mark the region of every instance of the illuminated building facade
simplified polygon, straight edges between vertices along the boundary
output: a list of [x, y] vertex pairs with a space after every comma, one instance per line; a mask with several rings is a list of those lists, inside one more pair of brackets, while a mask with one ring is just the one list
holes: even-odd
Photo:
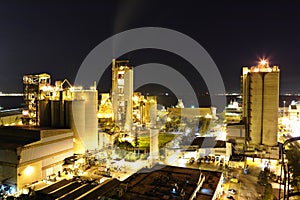
[[270, 67], [268, 61], [264, 60], [261, 60], [258, 65], [250, 68], [246, 67], [243, 68], [242, 80], [243, 118], [246, 124], [246, 129], [247, 133], [250, 138], [250, 144], [256, 145], [277, 146], [278, 122], [279, 91], [280, 70], [278, 66]]
[[242, 120], [242, 109], [238, 104], [238, 102], [233, 102], [229, 104], [225, 109], [225, 122], [228, 124], [240, 123]]
[[25, 124], [38, 125], [39, 121], [37, 120], [39, 119], [38, 114], [38, 100], [42, 99], [43, 98], [47, 98], [47, 96], [51, 94], [45, 91], [42, 95], [40, 91], [44, 90], [47, 91], [47, 87], [51, 84], [51, 79], [49, 74], [43, 73], [44, 74], [29, 75], [25, 75], [23, 76], [24, 96], [25, 105], [26, 107], [23, 112], [24, 118], [24, 120], [23, 120]]
[[64, 112], [69, 118], [67, 126], [74, 130], [74, 136], [75, 140], [74, 145], [74, 153], [83, 153], [89, 150], [95, 150], [98, 146], [98, 123], [97, 119], [98, 103], [98, 92], [95, 85], [89, 89], [83, 90], [84, 89], [74, 90], [74, 99], [69, 102], [68, 110]]
[[98, 124], [97, 120], [98, 100], [98, 93], [95, 85], [87, 89], [72, 86], [66, 79], [63, 81], [56, 81], [55, 85], [51, 85], [51, 77], [47, 74], [39, 74], [37, 75], [25, 75], [23, 78], [25, 102], [26, 102], [26, 107], [23, 111], [23, 118], [26, 124], [35, 126], [57, 128], [71, 128], [74, 132], [74, 149], [75, 153], [83, 153], [87, 150], [93, 150], [98, 148]]
[[117, 60], [113, 59], [112, 64], [112, 86], [111, 93], [113, 110], [114, 116], [114, 120], [120, 128], [122, 132], [126, 133], [131, 134], [132, 128], [132, 118], [133, 104], [132, 100], [133, 96], [133, 69], [130, 65], [128, 60]]
[[101, 99], [97, 115], [98, 119], [108, 119], [112, 120], [113, 118], [113, 111], [112, 104], [111, 102], [109, 93], [102, 93], [101, 95]]
[[294, 137], [299, 137], [300, 135], [300, 106], [296, 101], [292, 101], [288, 108], [283, 108], [283, 116], [280, 118], [279, 119], [280, 130], [284, 132], [287, 131], [288, 131], [291, 136]]
[[31, 184], [39, 180], [46, 179], [50, 176], [59, 172], [62, 172], [63, 159], [73, 155], [73, 131], [69, 129], [33, 128], [33, 127], [28, 128], [22, 127], [2, 127], [0, 130], [0, 135], [1, 139], [0, 144], [0, 175], [2, 183], [5, 183], [9, 185], [16, 186], [18, 190], [23, 189], [27, 184]]
[[139, 92], [134, 92], [133, 97], [133, 114], [132, 112], [133, 118], [133, 123], [137, 125], [145, 124], [145, 119], [146, 111], [145, 113], [146, 103], [147, 101], [143, 95]]
[[148, 127], [154, 127], [156, 126], [157, 110], [157, 101], [156, 96], [147, 96], [146, 101], [147, 99], [145, 106], [145, 122]]

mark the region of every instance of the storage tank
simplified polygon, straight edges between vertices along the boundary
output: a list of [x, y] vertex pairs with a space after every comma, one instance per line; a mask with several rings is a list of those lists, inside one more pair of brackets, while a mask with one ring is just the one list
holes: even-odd
[[85, 99], [85, 142], [87, 149], [92, 150], [98, 148], [98, 122], [97, 118], [98, 100], [98, 95], [97, 90], [86, 90], [88, 91], [84, 91]]
[[60, 128], [64, 127], [64, 115], [63, 102], [59, 100], [51, 100], [51, 127], [56, 128]]
[[263, 83], [262, 81], [263, 77], [261, 73], [251, 73], [250, 76], [250, 103], [249, 101], [251, 113], [250, 111], [249, 121], [250, 125], [249, 128], [251, 140], [250, 143], [253, 144], [261, 144], [262, 140], [262, 114], [263, 98], [262, 93]]
[[156, 126], [157, 110], [157, 103], [156, 96], [147, 96], [147, 99], [145, 107], [145, 115], [147, 126], [151, 128]]
[[158, 160], [159, 156], [159, 130], [154, 128], [150, 128], [150, 156], [153, 160], [154, 161]]
[[39, 125], [42, 127], [50, 127], [51, 125], [51, 111], [50, 102], [47, 100], [39, 100]]
[[[98, 122], [97, 118], [98, 100], [98, 94], [96, 89], [90, 90], [80, 90], [74, 91], [74, 101], [73, 99], [71, 109], [69, 104], [65, 109], [71, 110], [71, 116], [68, 115], [66, 118], [74, 132], [75, 138], [74, 151], [77, 153], [83, 153], [87, 150], [95, 150], [98, 146]], [[68, 125], [68, 122], [65, 124]]]
[[64, 115], [65, 127], [67, 128], [71, 128], [71, 124], [73, 119], [72, 114], [72, 101], [70, 100], [65, 100], [64, 103], [64, 112], [65, 110]]
[[84, 153], [86, 148], [84, 143], [85, 137], [85, 104], [84, 100], [74, 100], [72, 101], [65, 101], [66, 106], [66, 125], [71, 127], [70, 128], [74, 131], [74, 139], [75, 137], [74, 144], [74, 153]]
[[279, 72], [270, 72], [265, 74], [264, 81], [264, 97], [263, 118], [263, 136], [262, 143], [265, 145], [271, 146], [275, 146], [277, 145], [278, 125], [278, 118], [279, 96]]

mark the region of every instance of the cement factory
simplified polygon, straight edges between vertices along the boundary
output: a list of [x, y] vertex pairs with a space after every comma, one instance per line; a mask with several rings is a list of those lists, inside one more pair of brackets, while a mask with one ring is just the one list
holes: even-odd
[[[186, 166], [186, 163], [193, 164], [196, 159], [198, 164], [203, 160], [206, 164], [214, 161], [217, 173], [189, 169], [188, 173], [197, 176], [197, 180], [193, 180], [197, 186], [187, 194], [187, 184], [181, 185], [182, 189], [179, 193], [177, 183], [169, 185], [172, 189], [170, 194], [166, 190], [165, 195], [183, 199], [202, 199], [208, 195], [209, 199], [217, 199], [224, 195], [224, 188], [222, 184], [224, 166], [244, 169], [251, 162], [267, 162], [271, 169], [279, 173], [275, 166], [279, 166], [278, 126], [284, 124], [278, 119], [279, 105], [279, 77], [280, 71], [278, 66], [270, 67], [268, 61], [262, 59], [257, 66], [242, 68], [241, 85], [241, 92], [242, 102], [232, 102], [224, 109], [224, 120], [214, 107], [196, 108], [186, 108], [180, 98], [176, 106], [158, 110], [156, 96], [145, 96], [133, 90], [134, 69], [127, 60], [112, 60], [112, 81], [111, 92], [98, 94], [96, 83], [88, 88], [73, 85], [67, 80], [51, 82], [51, 76], [45, 73], [23, 76], [24, 96], [25, 105], [21, 113], [17, 114], [17, 118], [8, 118], [2, 117], [2, 126], [0, 130], [0, 175], [1, 181], [14, 186], [11, 192], [22, 192], [38, 182], [45, 180], [49, 181], [53, 177], [60, 177], [65, 170], [66, 159], [72, 163], [72, 170], [83, 173], [86, 168], [81, 167], [90, 164], [89, 155], [97, 161], [104, 160], [107, 168], [105, 173], [110, 173], [109, 169], [112, 165], [120, 171], [116, 164], [126, 156], [115, 158], [115, 152], [119, 152], [123, 148], [133, 156], [147, 155], [139, 161], [144, 164], [134, 167], [133, 175], [129, 174], [125, 184], [118, 175], [108, 182], [97, 182], [97, 190], [83, 192], [75, 199], [88, 199], [89, 195], [94, 195], [93, 198], [106, 197], [114, 197], [113, 191], [119, 191], [118, 198], [130, 199], [134, 197], [147, 199], [145, 195], [148, 192], [138, 194], [131, 189], [124, 189], [142, 175], [137, 175], [138, 169], [142, 173], [153, 167], [161, 174], [176, 173], [185, 173], [181, 166]], [[45, 195], [52, 199], [63, 199], [67, 196], [53, 196], [51, 192], [42, 189], [40, 195]], [[298, 120], [295, 109], [288, 109], [288, 113], [293, 119]], [[146, 136], [149, 140], [149, 146], [143, 146], [140, 139]], [[148, 199], [160, 199], [161, 192], [152, 190], [155, 195]], [[207, 179], [205, 175], [216, 181], [212, 185], [206, 186]], [[111, 184], [110, 189], [104, 192], [100, 188], [106, 184]], [[162, 136], [171, 138], [162, 146]], [[145, 179], [148, 185], [152, 184], [152, 179]], [[208, 194], [204, 192], [207, 188], [213, 192]], [[119, 148], [116, 144], [122, 144], [128, 145]], [[166, 168], [161, 164], [166, 164]]]

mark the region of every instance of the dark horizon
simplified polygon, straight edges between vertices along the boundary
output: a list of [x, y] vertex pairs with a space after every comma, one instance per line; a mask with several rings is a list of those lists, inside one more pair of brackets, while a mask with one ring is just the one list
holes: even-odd
[[[0, 96], [0, 107], [2, 107], [2, 109], [8, 109], [21, 108], [25, 106], [24, 101], [22, 96], [17, 96], [13, 97], [9, 96]], [[153, 88], [155, 89], [151, 91], [153, 92], [148, 94], [149, 95], [158, 94], [157, 100], [159, 105], [165, 105], [166, 107], [171, 106], [169, 107], [174, 106], [177, 104], [177, 100], [175, 96], [168, 90], [164, 90], [170, 92], [167, 96], [163, 96], [161, 88]], [[300, 95], [295, 96], [291, 95], [292, 96], [286, 95], [280, 95], [279, 102], [279, 107], [288, 106], [293, 100], [300, 103]], [[203, 96], [206, 97], [205, 101], [201, 101], [199, 107], [206, 107], [210, 106], [210, 101], [208, 96]], [[233, 95], [231, 96], [227, 96], [226, 100], [228, 104], [231, 100], [235, 100], [240, 101], [241, 99], [236, 97], [239, 95]], [[149, 87], [146, 84], [145, 88]], [[183, 102], [187, 107], [186, 102]], [[285, 101], [285, 103], [282, 102]]]

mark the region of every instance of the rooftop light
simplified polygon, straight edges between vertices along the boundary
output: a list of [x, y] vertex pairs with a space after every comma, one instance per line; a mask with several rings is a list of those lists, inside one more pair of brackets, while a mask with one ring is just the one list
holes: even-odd
[[259, 62], [259, 64], [265, 66], [263, 65], [268, 65], [268, 60], [263, 58], [263, 60], [262, 58]]

